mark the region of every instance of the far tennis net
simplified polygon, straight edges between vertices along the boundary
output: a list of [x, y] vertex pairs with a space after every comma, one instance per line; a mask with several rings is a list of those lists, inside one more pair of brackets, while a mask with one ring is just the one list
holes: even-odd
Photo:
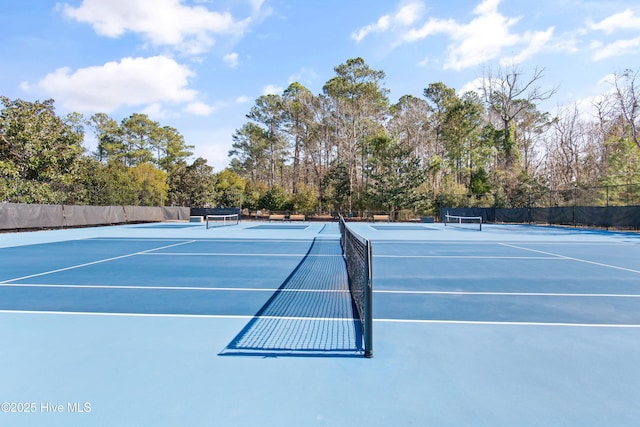
[[482, 231], [482, 217], [478, 216], [467, 216], [449, 215], [448, 213], [444, 215], [444, 226], [451, 226], [455, 227], [475, 230]]
[[350, 291], [358, 313], [364, 345], [364, 355], [369, 358], [373, 356], [372, 335], [373, 318], [372, 311], [372, 254], [370, 241], [358, 235], [348, 228], [343, 217], [339, 215], [339, 225], [341, 236], [341, 244], [346, 264]]
[[222, 226], [233, 225], [237, 225], [239, 222], [239, 214], [220, 214], [216, 215], [206, 215], [206, 228]]

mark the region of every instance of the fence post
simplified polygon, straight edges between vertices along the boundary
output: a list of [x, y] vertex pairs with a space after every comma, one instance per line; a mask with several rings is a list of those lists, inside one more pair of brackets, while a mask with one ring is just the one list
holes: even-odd
[[576, 225], [576, 216], [577, 196], [577, 186], [574, 185], [573, 194], [573, 200], [572, 217], [572, 221], [574, 228]]

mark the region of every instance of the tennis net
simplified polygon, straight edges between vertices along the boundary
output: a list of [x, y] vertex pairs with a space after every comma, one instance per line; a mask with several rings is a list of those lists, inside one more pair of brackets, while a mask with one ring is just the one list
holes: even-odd
[[218, 226], [237, 225], [239, 222], [239, 214], [219, 214], [217, 215], [206, 215], [206, 227], [207, 229], [211, 227]]
[[371, 245], [370, 241], [356, 234], [347, 227], [343, 217], [339, 215], [339, 225], [341, 236], [341, 244], [346, 264], [349, 281], [349, 288], [358, 313], [364, 345], [364, 355], [369, 358], [373, 356], [372, 337], [373, 316], [372, 313], [372, 258]]
[[481, 231], [482, 229], [482, 216], [467, 216], [449, 215], [448, 213], [444, 215], [444, 223], [446, 227], [448, 225], [456, 227], [476, 230]]

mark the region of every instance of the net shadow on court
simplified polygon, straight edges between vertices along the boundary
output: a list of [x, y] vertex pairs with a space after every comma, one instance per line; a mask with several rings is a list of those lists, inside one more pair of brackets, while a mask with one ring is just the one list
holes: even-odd
[[303, 259], [289, 276], [251, 320], [219, 355], [223, 356], [302, 357], [362, 357], [364, 353], [362, 346], [361, 324], [349, 290], [347, 271], [338, 239], [320, 239], [316, 238]]

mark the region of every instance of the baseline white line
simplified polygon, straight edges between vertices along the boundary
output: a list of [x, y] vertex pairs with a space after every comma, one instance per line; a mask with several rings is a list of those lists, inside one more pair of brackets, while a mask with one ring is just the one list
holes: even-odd
[[341, 290], [313, 289], [289, 289], [267, 288], [243, 288], [213, 287], [207, 288], [203, 287], [151, 286], [115, 285], [75, 285], [53, 284], [26, 284], [0, 283], [0, 288], [4, 287], [27, 288], [59, 288], [82, 289], [120, 289], [143, 290], [179, 290], [202, 291], [230, 291], [253, 292], [264, 292], [273, 293], [277, 291], [284, 292], [317, 293], [349, 293], [349, 289]]
[[34, 310], [0, 310], [0, 314], [20, 314], [39, 315], [43, 314], [50, 315], [96, 316], [97, 317], [124, 317], [175, 318], [201, 318], [224, 319], [254, 319], [296, 321], [308, 320], [315, 321], [355, 322], [357, 320], [351, 317], [342, 318], [306, 317], [290, 317], [268, 316], [242, 315], [222, 315], [200, 314], [174, 314], [152, 313], [120, 313], [98, 312], [82, 312]]
[[[59, 284], [26, 284], [0, 283], [0, 287], [31, 288], [107, 289], [153, 290], [166, 290], [179, 291], [183, 290], [194, 291], [227, 291], [250, 292], [264, 292], [273, 293], [278, 291], [282, 292], [317, 293], [349, 293], [349, 289], [341, 290], [313, 289], [295, 289], [226, 287], [156, 286], [114, 285], [81, 285]], [[417, 295], [437, 295], [502, 296], [567, 297], [592, 297], [596, 298], [600, 297], [613, 298], [640, 298], [640, 294], [603, 294], [593, 293], [589, 294], [565, 293], [543, 293], [521, 292], [484, 292], [462, 291], [419, 291], [397, 290], [373, 290], [373, 294], [394, 294]]]
[[342, 254], [310, 254], [308, 255], [303, 253], [297, 254], [276, 254], [254, 253], [208, 253], [204, 252], [184, 253], [177, 253], [167, 252], [165, 253], [144, 253], [139, 255], [150, 256], [222, 256], [255, 257], [302, 257], [306, 256], [311, 257], [342, 257]]
[[637, 246], [637, 243], [633, 242], [614, 242], [592, 241], [570, 241], [564, 242], [542, 241], [520, 241], [529, 245], [559, 246], [573, 246], [586, 244], [598, 246]]
[[141, 238], [129, 237], [131, 238], [123, 237], [115, 237], [111, 238], [103, 237], [105, 238], [97, 237], [88, 237], [90, 238], [78, 239], [76, 240], [82, 240], [90, 242], [96, 241], [119, 242], [183, 242], [185, 238], [147, 238], [139, 237]]
[[154, 248], [143, 251], [133, 253], [115, 257], [109, 258], [81, 264], [34, 274], [25, 276], [2, 281], [0, 281], [0, 284], [6, 284], [21, 280], [32, 278], [74, 269], [107, 262], [130, 257], [143, 254], [154, 251], [182, 245], [189, 244], [195, 242], [194, 240], [189, 240], [191, 241], [182, 242], [157, 248]]
[[467, 321], [445, 320], [421, 320], [399, 319], [374, 319], [374, 323], [405, 323], [428, 324], [438, 324], [483, 325], [525, 326], [577, 327], [588, 328], [617, 328], [640, 329], [640, 324], [585, 324], [575, 323], [553, 322], [534, 322], [494, 321]]
[[500, 243], [501, 245], [517, 249], [534, 252], [557, 257], [562, 259], [571, 260], [588, 264], [600, 266], [618, 270], [630, 272], [640, 274], [640, 270], [637, 270], [596, 262], [582, 259], [544, 251], [532, 249], [504, 243]]
[[554, 260], [561, 259], [556, 256], [548, 256], [544, 257], [540, 256], [475, 256], [453, 255], [383, 255], [374, 255], [374, 258], [412, 258], [427, 259], [431, 258], [438, 259], [492, 259], [490, 260], [499, 259], [514, 259], [537, 260]]
[[[458, 246], [462, 243], [467, 246], [491, 246], [502, 243], [504, 242], [486, 241], [452, 241], [430, 240], [376, 240], [376, 246], [385, 245], [395, 245], [399, 244], [408, 245], [414, 245], [449, 246], [454, 245]], [[519, 243], [524, 243], [534, 245], [549, 245], [554, 246], [581, 245], [587, 243], [590, 245], [607, 246], [637, 246], [639, 243], [631, 242], [621, 242], [577, 241], [557, 242], [529, 240], [518, 240]]]
[[109, 317], [157, 317], [180, 318], [217, 318], [240, 319], [250, 319], [254, 317], [250, 315], [200, 315], [178, 314], [161, 314], [139, 313], [120, 313], [98, 312], [84, 312], [62, 311], [30, 310], [6, 310], [0, 310], [0, 314], [7, 314], [48, 315], [61, 315], [84, 316]]
[[[236, 239], [220, 237], [219, 238], [209, 237], [203, 238], [192, 238], [192, 242], [205, 243], [312, 243], [312, 240], [308, 239]], [[136, 241], [151, 242], [155, 241], [166, 242], [184, 241], [184, 238], [180, 238], [176, 237], [172, 238], [156, 238], [134, 237], [115, 237], [111, 238], [101, 237], [88, 237], [90, 238], [76, 239], [73, 240], [102, 241], [120, 241], [127, 242]], [[326, 240], [339, 240], [339, 238], [331, 237]]]
[[[47, 311], [29, 310], [0, 310], [0, 314], [56, 315], [86, 316], [103, 317], [137, 317], [160, 318], [199, 318], [222, 319], [239, 319], [243, 320], [252, 319], [279, 320], [289, 320], [336, 321], [340, 322], [351, 321], [356, 321], [352, 318], [293, 317], [264, 316], [242, 315], [173, 314], [149, 313], [124, 313], [90, 312]], [[434, 320], [387, 319], [374, 319], [375, 323], [430, 324], [478, 325], [513, 326], [534, 326], [557, 327], [605, 328], [634, 329], [640, 329], [640, 324], [593, 324], [538, 322], [478, 321]]]
[[373, 290], [373, 293], [388, 294], [407, 294], [440, 295], [463, 295], [502, 296], [536, 296], [569, 297], [598, 297], [621, 298], [640, 298], [640, 294], [603, 294], [593, 293], [589, 294], [569, 293], [551, 293], [515, 292], [492, 292], [456, 291], [418, 291], [396, 290]]

